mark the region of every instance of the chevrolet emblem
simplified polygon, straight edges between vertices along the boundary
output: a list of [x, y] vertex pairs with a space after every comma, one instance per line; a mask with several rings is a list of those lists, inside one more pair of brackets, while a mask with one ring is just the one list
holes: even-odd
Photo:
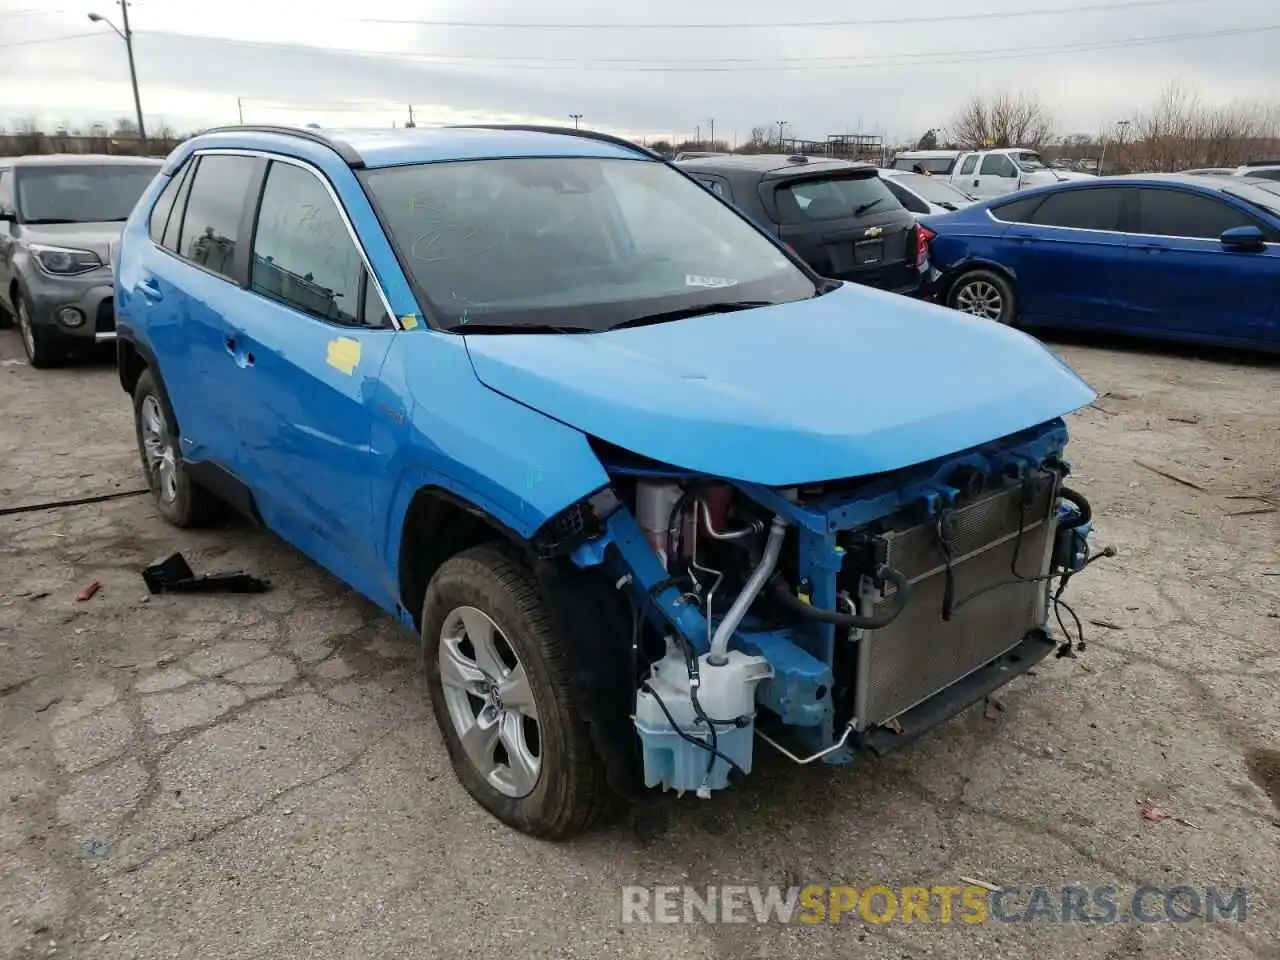
[[881, 236], [883, 232], [882, 228], [877, 226], [872, 226], [865, 229], [864, 236], [872, 238]]

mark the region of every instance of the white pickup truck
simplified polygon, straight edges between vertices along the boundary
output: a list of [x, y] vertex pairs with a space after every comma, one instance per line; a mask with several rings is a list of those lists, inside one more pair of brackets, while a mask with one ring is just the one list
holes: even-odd
[[955, 187], [973, 196], [983, 199], [1031, 187], [1069, 180], [1092, 179], [1093, 175], [1051, 168], [1046, 165], [1038, 152], [1027, 148], [1002, 148], [984, 151], [956, 151], [950, 150], [910, 151], [897, 154], [891, 165], [892, 169], [920, 172], [946, 179]]

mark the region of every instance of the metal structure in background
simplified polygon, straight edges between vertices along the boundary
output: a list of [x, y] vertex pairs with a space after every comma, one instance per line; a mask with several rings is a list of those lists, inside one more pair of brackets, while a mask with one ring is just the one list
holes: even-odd
[[96, 13], [90, 12], [87, 16], [91, 22], [104, 23], [122, 38], [126, 46], [127, 55], [139, 135], [144, 155], [148, 149], [147, 138], [141, 104], [132, 43], [132, 33], [129, 20], [129, 0], [118, 0], [122, 13], [123, 31], [108, 18]]

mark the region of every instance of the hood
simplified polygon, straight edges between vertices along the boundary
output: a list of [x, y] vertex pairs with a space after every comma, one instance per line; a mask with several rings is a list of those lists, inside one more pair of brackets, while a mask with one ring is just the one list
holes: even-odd
[[106, 265], [112, 263], [125, 225], [121, 222], [97, 222], [81, 224], [22, 224], [22, 240], [25, 244], [36, 243], [75, 249], [89, 250], [97, 254]]
[[597, 334], [468, 335], [465, 339], [478, 379], [495, 391], [618, 447], [693, 472], [776, 486], [860, 476], [903, 467], [966, 449], [1060, 417], [1094, 400], [1094, 391], [1035, 339], [1008, 327], [889, 293], [847, 284], [831, 293], [805, 301]]

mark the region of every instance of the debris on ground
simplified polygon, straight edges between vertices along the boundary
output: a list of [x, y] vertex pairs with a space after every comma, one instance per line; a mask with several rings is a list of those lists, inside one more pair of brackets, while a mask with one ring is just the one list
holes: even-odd
[[78, 592], [75, 598], [77, 602], [84, 602], [90, 599], [100, 590], [102, 585], [99, 580], [93, 580]]
[[1004, 712], [1005, 706], [1000, 700], [995, 697], [987, 697], [985, 702], [984, 711], [984, 718], [991, 721], [997, 721], [1000, 713]]
[[1198, 825], [1184, 818], [1172, 814], [1159, 805], [1152, 798], [1148, 798], [1141, 804], [1140, 814], [1143, 820], [1154, 822], [1161, 822], [1165, 820], [1170, 820], [1198, 830]]
[[1200, 422], [1199, 417], [1168, 416], [1167, 419], [1172, 422], [1194, 425]]
[[1090, 618], [1088, 622], [1092, 625], [1111, 630], [1119, 631], [1125, 629], [1122, 626], [1106, 620]]
[[56, 695], [46, 701], [35, 709], [35, 713], [44, 713], [63, 699], [61, 695]]
[[957, 878], [962, 882], [969, 885], [978, 886], [992, 892], [1002, 892], [1002, 887], [996, 884], [981, 879], [963, 876]]
[[241, 571], [222, 572], [197, 576], [181, 553], [175, 553], [146, 567], [141, 574], [151, 594], [166, 592], [206, 593], [217, 592], [240, 593], [258, 593], [268, 591], [271, 587], [269, 582]]
[[1151, 472], [1182, 485], [1203, 492], [1207, 492], [1207, 488], [1195, 482], [1163, 469], [1157, 467], [1135, 458], [1133, 462], [1139, 466]]

